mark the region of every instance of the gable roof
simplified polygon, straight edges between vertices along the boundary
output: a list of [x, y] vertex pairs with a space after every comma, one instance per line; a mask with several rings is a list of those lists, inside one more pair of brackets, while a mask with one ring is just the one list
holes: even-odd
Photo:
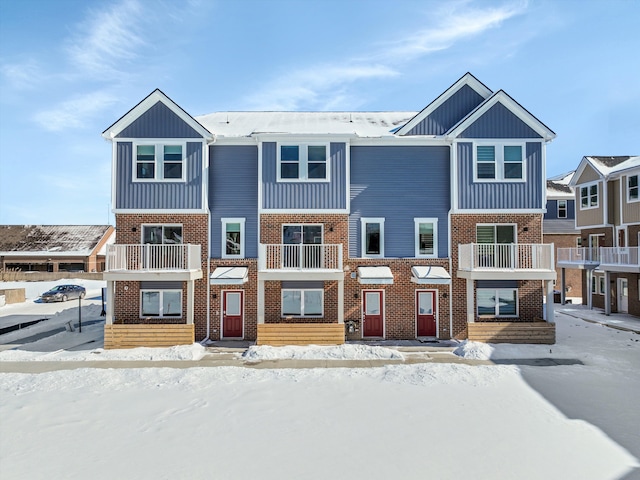
[[566, 184], [558, 182], [551, 180], [547, 180], [546, 185], [547, 193], [547, 197], [569, 197], [573, 198], [573, 189]]
[[411, 119], [397, 131], [397, 135], [403, 135], [409, 132], [416, 126], [425, 119], [453, 95], [466, 85], [473, 89], [485, 100], [492, 94], [492, 91], [475, 77], [471, 73], [467, 72], [451, 86]]
[[159, 102], [163, 104], [205, 139], [208, 140], [213, 140], [213, 134], [202, 125], [160, 90], [157, 88], [103, 132], [102, 136], [106, 139], [110, 140], [114, 138], [127, 127], [147, 111]]
[[0, 254], [5, 256], [18, 254], [55, 256], [90, 255], [96, 247], [113, 239], [114, 229], [111, 225], [0, 225]]
[[628, 170], [636, 168], [640, 168], [640, 156], [584, 156], [582, 159], [570, 184], [572, 186], [578, 185], [577, 181], [587, 167], [591, 167], [601, 179], [605, 179], [614, 178]]
[[449, 138], [454, 138], [458, 136], [489, 110], [493, 106], [500, 103], [515, 115], [539, 135], [546, 141], [551, 141], [557, 136], [552, 130], [534, 116], [527, 110], [505, 92], [500, 90], [487, 99], [461, 120], [448, 131], [445, 136]]

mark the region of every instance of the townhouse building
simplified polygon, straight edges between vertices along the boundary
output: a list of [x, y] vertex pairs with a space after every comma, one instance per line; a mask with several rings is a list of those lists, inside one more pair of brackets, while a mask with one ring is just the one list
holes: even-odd
[[576, 269], [581, 271], [582, 281], [583, 303], [592, 307], [604, 309], [605, 313], [628, 313], [640, 316], [640, 264], [638, 256], [640, 241], [640, 202], [638, 180], [640, 173], [640, 156], [584, 156], [581, 161], [569, 185], [575, 189], [576, 216], [575, 225], [581, 232], [581, 246], [574, 248], [562, 248], [558, 250], [558, 266], [562, 269]]
[[553, 343], [554, 336], [552, 291], [555, 278], [553, 246], [542, 242], [542, 221], [546, 205], [545, 148], [556, 134], [503, 91], [494, 92], [468, 72], [420, 112], [220, 112], [194, 117], [157, 89], [102, 133], [112, 143], [113, 199], [117, 237], [107, 256], [108, 295], [105, 340], [106, 348], [223, 339], [255, 340], [258, 344], [339, 343], [349, 340], [469, 338]]

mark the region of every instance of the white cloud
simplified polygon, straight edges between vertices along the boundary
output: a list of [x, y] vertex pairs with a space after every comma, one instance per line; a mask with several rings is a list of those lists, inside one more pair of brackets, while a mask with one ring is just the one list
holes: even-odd
[[10, 86], [15, 89], [20, 90], [33, 88], [41, 77], [40, 69], [36, 62], [32, 60], [27, 60], [25, 63], [6, 64], [1, 67], [0, 71]]
[[99, 91], [82, 95], [63, 102], [51, 109], [40, 112], [34, 116], [34, 120], [45, 129], [51, 131], [58, 131], [69, 127], [78, 128], [83, 127], [87, 119], [92, 118], [94, 115], [117, 102], [117, 97], [105, 91]]

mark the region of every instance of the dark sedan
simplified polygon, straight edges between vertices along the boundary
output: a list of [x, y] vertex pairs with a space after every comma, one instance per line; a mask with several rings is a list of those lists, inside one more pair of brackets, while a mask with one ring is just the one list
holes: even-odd
[[41, 298], [43, 302], [64, 302], [70, 299], [79, 298], [84, 298], [86, 294], [86, 290], [84, 287], [76, 285], [59, 285], [42, 294]]

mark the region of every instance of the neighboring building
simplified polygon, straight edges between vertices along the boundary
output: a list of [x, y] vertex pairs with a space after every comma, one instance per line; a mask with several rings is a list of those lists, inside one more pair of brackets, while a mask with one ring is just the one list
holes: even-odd
[[[562, 174], [547, 180], [547, 209], [543, 221], [543, 244], [554, 244], [554, 256], [557, 260], [557, 248], [575, 248], [581, 246], [580, 232], [575, 226], [575, 200], [573, 188], [568, 185], [573, 176], [574, 171]], [[560, 302], [566, 302], [568, 297], [573, 301], [582, 301], [582, 276], [580, 271], [576, 269], [564, 270], [557, 266], [556, 291], [560, 292]], [[563, 297], [561, 289], [562, 284], [566, 285]], [[563, 282], [561, 277], [564, 272], [565, 277]]]
[[584, 156], [581, 161], [569, 185], [575, 189], [576, 213], [576, 227], [581, 230], [581, 248], [560, 249], [558, 253], [558, 267], [582, 270], [583, 303], [593, 307], [604, 308], [606, 315], [612, 312], [627, 313], [640, 316], [640, 264], [638, 256], [640, 241], [640, 201], [638, 180], [640, 173], [640, 156]]
[[115, 234], [114, 227], [107, 225], [0, 225], [0, 269], [24, 271], [55, 272], [102, 272], [105, 268], [105, 256], [106, 246], [115, 241]]
[[[165, 342], [242, 338], [264, 343], [341, 343], [346, 339], [434, 339], [463, 338], [553, 342], [555, 325], [539, 321], [544, 315], [543, 296], [551, 300], [555, 276], [552, 246], [542, 244], [542, 219], [545, 208], [545, 148], [556, 135], [502, 90], [493, 92], [468, 72], [420, 112], [220, 112], [193, 118], [157, 89], [102, 133], [113, 145], [113, 202], [117, 231], [116, 244], [110, 247], [106, 275], [108, 294], [106, 347], [159, 344], [157, 331], [169, 336]], [[553, 319], [553, 301], [547, 302], [546, 318]]]

